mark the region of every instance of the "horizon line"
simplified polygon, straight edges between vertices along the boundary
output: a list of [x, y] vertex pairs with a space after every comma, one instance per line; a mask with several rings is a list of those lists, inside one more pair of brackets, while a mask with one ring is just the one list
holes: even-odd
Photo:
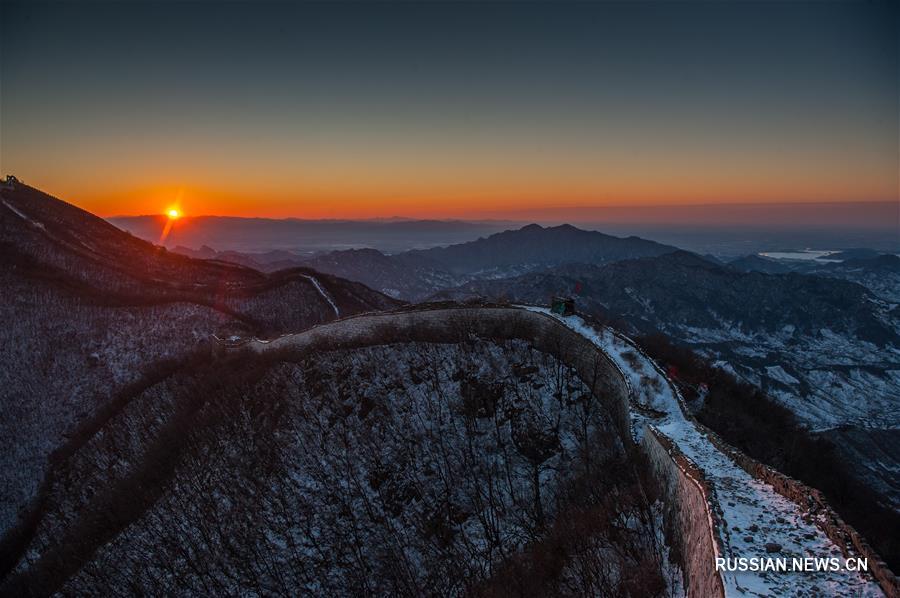
[[[545, 207], [497, 210], [496, 213], [510, 213], [510, 219], [494, 216], [486, 217], [466, 217], [450, 216], [420, 217], [399, 215], [360, 217], [324, 217], [320, 218], [297, 216], [268, 216], [216, 214], [209, 213], [192, 215], [182, 215], [179, 219], [217, 218], [276, 220], [292, 220], [316, 222], [365, 222], [388, 221], [433, 222], [510, 222], [514, 223], [526, 221], [515, 218], [514, 214], [575, 211], [624, 209], [637, 210], [693, 208], [711, 208], [715, 209], [732, 208], [789, 206], [846, 205], [862, 206], [900, 204], [900, 198], [896, 199], [864, 200], [756, 202], [664, 204], [631, 205], [623, 204], [597, 206], [579, 206]], [[165, 212], [156, 213], [103, 215], [103, 219], [144, 218], [166, 217]], [[496, 211], [488, 210], [492, 215]]]

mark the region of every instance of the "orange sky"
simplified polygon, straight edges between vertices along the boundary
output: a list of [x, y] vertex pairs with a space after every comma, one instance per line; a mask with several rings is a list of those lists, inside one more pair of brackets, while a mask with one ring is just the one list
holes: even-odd
[[[205, 143], [165, 152], [150, 148], [118, 153], [110, 147], [94, 147], [92, 153], [104, 155], [101, 174], [90, 164], [55, 156], [53, 147], [39, 155], [56, 167], [46, 170], [26, 151], [18, 154], [13, 173], [29, 183], [102, 216], [160, 214], [174, 204], [187, 215], [219, 215], [316, 218], [423, 217], [477, 218], [530, 209], [551, 209], [578, 206], [666, 205], [715, 203], [888, 201], [897, 199], [897, 166], [890, 146], [856, 143], [810, 148], [801, 143], [768, 152], [739, 140], [726, 149], [720, 141], [692, 140], [692, 145], [661, 137], [652, 150], [629, 151], [618, 144], [586, 144], [573, 148], [558, 137], [543, 147], [513, 147], [504, 152], [483, 142], [468, 148], [449, 144], [426, 149], [382, 151], [362, 145], [363, 158], [342, 148], [313, 155], [301, 146], [277, 149], [258, 143], [266, 158], [246, 152], [223, 153]], [[290, 158], [267, 159], [272, 155]]]
[[185, 214], [317, 218], [420, 217], [443, 218], [503, 217], [506, 212], [570, 207], [683, 204], [889, 201], [898, 199], [898, 66], [895, 6], [877, 1], [862, 3], [567, 3], [560, 7], [547, 3], [364, 3], [348, 7], [326, 3], [221, 3], [3, 3], [1, 9], [0, 174], [10, 174], [101, 216], [160, 214], [176, 203]]
[[793, 180], [777, 181], [770, 177], [748, 180], [724, 176], [719, 179], [692, 180], [676, 177], [654, 181], [649, 179], [632, 181], [608, 179], [607, 184], [577, 186], [566, 182], [555, 183], [535, 177], [530, 181], [504, 182], [500, 181], [462, 182], [433, 186], [412, 184], [380, 187], [336, 182], [331, 185], [298, 184], [296, 189], [277, 189], [260, 182], [221, 186], [214, 184], [148, 184], [110, 188], [87, 184], [61, 184], [23, 176], [26, 181], [102, 216], [160, 214], [174, 206], [186, 215], [210, 215], [317, 218], [364, 218], [400, 216], [422, 218], [466, 218], [503, 217], [504, 213], [542, 210], [550, 220], [567, 208], [584, 207], [719, 204], [724, 203], [844, 202], [849, 198], [864, 201], [896, 201], [896, 190], [889, 182], [852, 180], [848, 183], [835, 176], [828, 177], [824, 174], [812, 182]]
[[183, 131], [172, 136], [139, 134], [139, 128], [95, 136], [84, 130], [75, 149], [62, 143], [22, 144], [4, 153], [3, 170], [101, 216], [159, 214], [175, 203], [187, 215], [218, 215], [317, 218], [419, 217], [440, 218], [503, 217], [503, 212], [540, 209], [565, 207], [726, 203], [884, 201], [897, 200], [897, 139], [872, 133], [872, 128], [835, 123], [823, 130], [817, 118], [798, 118], [788, 126], [781, 123], [737, 123], [725, 114], [676, 119], [588, 120], [575, 127], [569, 124], [508, 122], [475, 127], [461, 122], [457, 128], [442, 124], [443, 135], [399, 122], [393, 132], [369, 130], [364, 122], [313, 140], [267, 129], [232, 132], [227, 143], [219, 139], [220, 132]]

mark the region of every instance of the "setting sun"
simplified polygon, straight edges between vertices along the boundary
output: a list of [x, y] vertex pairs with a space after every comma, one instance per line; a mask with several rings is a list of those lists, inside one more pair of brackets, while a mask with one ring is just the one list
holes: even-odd
[[174, 220], [179, 218], [181, 216], [181, 212], [178, 209], [172, 208], [167, 211], [167, 215], [170, 219]]

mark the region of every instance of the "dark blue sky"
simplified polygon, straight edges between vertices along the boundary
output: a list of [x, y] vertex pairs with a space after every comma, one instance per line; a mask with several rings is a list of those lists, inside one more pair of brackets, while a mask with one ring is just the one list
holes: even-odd
[[280, 4], [207, 2], [3, 4], [0, 139], [2, 168], [103, 213], [142, 212], [174, 195], [203, 212], [315, 215], [414, 213], [424, 202], [435, 214], [518, 207], [750, 201], [878, 200], [897, 196], [898, 31], [896, 6], [885, 2], [672, 2], [616, 3], [390, 3]]

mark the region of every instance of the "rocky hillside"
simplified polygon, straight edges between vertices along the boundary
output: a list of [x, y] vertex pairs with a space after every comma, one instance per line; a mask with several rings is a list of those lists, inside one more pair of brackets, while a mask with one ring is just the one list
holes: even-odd
[[[896, 443], [885, 451], [875, 450], [869, 459], [857, 461], [860, 446], [877, 447], [886, 435], [895, 438], [900, 419], [900, 320], [896, 306], [856, 283], [832, 278], [794, 273], [772, 275], [758, 272], [742, 273], [683, 251], [659, 257], [619, 262], [604, 266], [572, 265], [555, 269], [553, 273], [534, 273], [512, 279], [471, 282], [455, 290], [440, 292], [439, 297], [465, 299], [478, 296], [513, 301], [546, 303], [553, 294], [575, 294], [578, 309], [641, 334], [661, 332], [689, 346], [727, 370], [758, 387], [786, 406], [809, 428], [823, 433], [840, 426], [856, 428], [854, 452], [845, 454], [866, 483], [877, 489], [894, 508], [900, 505], [900, 480], [897, 476]], [[871, 433], [881, 440], [866, 443], [862, 437]]]
[[[622, 320], [637, 333], [663, 332], [720, 358], [742, 373], [777, 389], [790, 386], [799, 393], [813, 393], [820, 384], [810, 381], [803, 385], [795, 376], [832, 376], [834, 381], [842, 379], [842, 368], [831, 367], [839, 360], [858, 371], [852, 376], [871, 376], [874, 387], [894, 384], [892, 374], [900, 345], [900, 320], [890, 304], [880, 300], [860, 285], [845, 281], [800, 274], [769, 275], [757, 272], [742, 273], [715, 264], [688, 252], [678, 252], [655, 258], [624, 261], [603, 266], [571, 265], [555, 269], [553, 273], [535, 273], [511, 279], [472, 282], [455, 290], [439, 293], [439, 297], [462, 299], [478, 296], [544, 304], [553, 294], [575, 294], [579, 308], [608, 320]], [[870, 391], [865, 395], [869, 405], [809, 405], [797, 415], [820, 425], [847, 423], [850, 419], [861, 419], [857, 409], [864, 408], [871, 424], [887, 418], [897, 422], [896, 404], [886, 392], [880, 401]]]
[[24, 185], [17, 185], [15, 190], [2, 190], [2, 242], [7, 259], [21, 263], [26, 275], [61, 278], [60, 283], [87, 293], [95, 292], [115, 301], [138, 303], [188, 302], [207, 306], [245, 321], [263, 333], [297, 329], [333, 317], [335, 307], [344, 314], [393, 306], [397, 303], [361, 285], [324, 277], [317, 286], [310, 277], [316, 273], [302, 268], [267, 274], [228, 262], [192, 259], [172, 253], [120, 230], [96, 216]]
[[492, 593], [501, 573], [520, 566], [519, 559], [555, 559], [553, 568], [528, 568], [536, 594], [663, 595], [678, 593], [682, 578], [663, 541], [661, 507], [639, 457], [630, 453], [595, 391], [568, 364], [522, 340], [494, 341], [463, 333], [464, 342], [405, 342], [382, 345], [240, 354], [223, 362], [200, 364], [134, 391], [107, 420], [80, 432], [56, 458], [29, 529], [2, 547], [12, 555], [1, 590], [5, 595], [104, 594], [122, 591], [157, 594], [422, 595], [438, 589], [445, 595]]
[[0, 356], [0, 453], [0, 531], [9, 528], [41, 479], [47, 457], [75, 425], [96, 413], [125, 386], [138, 381], [147, 371], [167, 371], [204, 344], [213, 335], [272, 335], [301, 329], [345, 315], [397, 306], [397, 302], [361, 285], [301, 268], [269, 275], [233, 264], [191, 259], [173, 254], [119, 230], [98, 217], [22, 184], [0, 191], [0, 341], [5, 349]]

